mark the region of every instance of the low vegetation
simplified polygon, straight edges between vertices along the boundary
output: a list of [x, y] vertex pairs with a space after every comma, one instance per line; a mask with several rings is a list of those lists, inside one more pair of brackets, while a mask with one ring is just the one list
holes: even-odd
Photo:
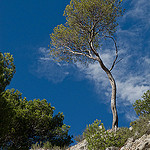
[[38, 150], [42, 148], [44, 150], [66, 150], [67, 147], [64, 146], [64, 147], [57, 146], [53, 145], [48, 141], [47, 142], [42, 144], [42, 142], [38, 143], [37, 141], [37, 143], [32, 145], [31, 150]]
[[123, 146], [126, 141], [131, 133], [130, 133], [131, 131], [127, 128], [120, 128], [115, 132], [111, 130], [106, 130], [102, 122], [98, 120], [95, 121], [95, 122], [87, 127], [83, 135], [86, 139], [88, 143], [88, 149], [90, 150], [97, 149], [104, 150], [108, 147], [112, 146], [119, 147]]

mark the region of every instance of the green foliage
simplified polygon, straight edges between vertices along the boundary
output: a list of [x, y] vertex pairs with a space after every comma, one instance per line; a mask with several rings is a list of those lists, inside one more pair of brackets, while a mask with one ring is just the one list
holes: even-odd
[[[58, 25], [58, 26], [54, 28], [54, 32], [50, 35], [51, 40], [50, 47], [51, 51], [50, 52], [51, 56], [57, 61], [61, 61], [74, 62], [78, 61], [86, 63], [89, 61], [93, 61], [93, 59], [91, 59], [95, 54], [96, 53], [91, 50], [91, 46], [95, 46], [94, 47], [95, 51], [99, 49], [99, 47], [102, 43], [103, 39], [104, 39], [108, 36], [112, 36], [115, 34], [117, 25], [118, 25], [117, 20], [118, 17], [122, 15], [123, 9], [122, 11], [121, 4], [122, 0], [106, 0], [108, 1], [102, 0], [71, 0], [69, 5], [67, 5], [65, 10], [64, 13], [64, 17], [65, 15], [67, 21], [65, 25]], [[92, 45], [91, 44], [92, 41]]]
[[8, 133], [9, 128], [10, 124], [10, 120], [11, 120], [14, 114], [13, 108], [12, 108], [10, 103], [6, 101], [6, 99], [0, 95], [0, 140], [1, 142], [1, 138], [5, 136], [4, 135]]
[[141, 115], [144, 116], [148, 114], [150, 114], [150, 91], [149, 90], [145, 93], [144, 94], [142, 97], [143, 99], [142, 100], [140, 99], [135, 101], [135, 104], [134, 102], [133, 106], [135, 110], [137, 115]]
[[38, 143], [32, 145], [31, 149], [34, 150], [44, 149], [45, 150], [66, 150], [66, 147], [61, 147], [53, 145], [49, 142], [47, 141], [46, 143], [42, 144], [42, 142]]
[[137, 120], [130, 123], [131, 126], [133, 127], [134, 137], [136, 139], [142, 136], [147, 133], [150, 133], [150, 91], [148, 90], [147, 92], [143, 94], [142, 99], [136, 100], [134, 104], [133, 105], [133, 106], [135, 110], [137, 115], [139, 115], [139, 119], [137, 119]]
[[51, 145], [56, 145], [62, 147], [65, 145], [69, 145], [72, 141], [71, 140], [72, 136], [68, 135], [69, 127], [63, 123], [64, 117], [63, 113], [59, 113], [55, 115], [53, 115], [55, 108], [51, 106], [52, 105], [46, 101], [48, 100], [42, 99], [44, 100], [36, 99], [28, 101], [25, 97], [23, 99], [21, 93], [17, 90], [12, 89], [10, 90], [5, 90], [5, 88], [10, 82], [15, 72], [15, 67], [13, 61], [13, 56], [8, 53], [4, 54], [0, 53], [0, 115], [0, 149], [17, 150], [24, 149], [22, 150], [28, 149], [32, 144], [42, 142], [41, 144], [46, 143], [47, 141], [51, 143]]
[[147, 115], [143, 117], [144, 116], [139, 116], [139, 120], [138, 118], [137, 120], [130, 123], [130, 124], [133, 128], [133, 135], [134, 139], [135, 139], [139, 138], [145, 134], [150, 134], [150, 114]]
[[[0, 118], [1, 122], [0, 123], [0, 130], [2, 135], [0, 137], [0, 147], [6, 148], [9, 149], [28, 149], [31, 145], [31, 144], [42, 141], [43, 144], [47, 141], [51, 142], [52, 145], [56, 145], [62, 147], [65, 145], [69, 145], [71, 142], [71, 136], [67, 135], [70, 127], [64, 124], [63, 123], [64, 117], [62, 113], [58, 113], [57, 115], [53, 116], [53, 113], [55, 108], [51, 106], [52, 105], [45, 100], [34, 99], [33, 101], [27, 101], [26, 98], [22, 98], [20, 91], [16, 91], [13, 89], [10, 90], [6, 90], [2, 95], [1, 98], [7, 105], [5, 106], [7, 106], [5, 110], [2, 109], [1, 112], [8, 112], [8, 118]], [[8, 123], [4, 124], [2, 124], [6, 121]], [[7, 129], [6, 127], [5, 125], [7, 125]]]
[[37, 150], [41, 148], [42, 147], [42, 143], [40, 142], [41, 143], [36, 142], [35, 144], [32, 144], [31, 150]]
[[114, 146], [117, 147], [121, 147], [126, 141], [130, 135], [130, 132], [128, 128], [121, 128], [116, 132], [111, 131], [107, 131], [104, 127], [103, 123], [100, 123], [102, 122], [97, 120], [91, 125], [89, 125], [84, 133], [84, 137], [85, 137], [88, 143], [88, 149], [91, 150], [95, 149], [95, 150], [97, 149], [104, 150], [108, 147]]
[[[51, 147], [51, 150], [54, 146], [49, 142], [45, 142], [47, 143], [44, 143], [43, 148], [46, 149], [50, 149]], [[59, 148], [60, 148], [60, 147], [59, 146]]]
[[13, 62], [13, 58], [11, 54], [10, 56], [10, 53], [6, 53], [3, 55], [0, 51], [0, 93], [2, 93], [5, 89], [6, 86], [10, 84], [11, 79], [12, 79], [15, 72], [15, 66]]

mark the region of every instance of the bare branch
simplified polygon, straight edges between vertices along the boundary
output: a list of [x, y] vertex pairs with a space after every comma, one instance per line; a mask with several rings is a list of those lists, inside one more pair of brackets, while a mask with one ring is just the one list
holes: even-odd
[[[112, 36], [106, 36], [106, 35], [103, 37], [107, 37], [111, 39], [112, 39], [115, 45], [115, 50], [116, 54], [114, 55], [116, 55], [112, 65], [110, 69], [109, 70], [109, 71], [113, 71], [112, 70], [116, 64], [116, 63], [118, 56], [118, 51], [117, 44], [115, 40]], [[117, 61], [117, 63], [118, 63], [118, 62]]]
[[124, 59], [122, 58], [118, 60], [115, 64], [115, 65], [121, 61], [122, 60]]
[[90, 55], [89, 56], [93, 57], [90, 50], [82, 50], [80, 47], [80, 49], [83, 53], [86, 52]]
[[89, 55], [81, 52], [73, 51], [70, 47], [66, 46], [64, 46], [68, 49], [64, 50], [64, 52], [68, 52], [67, 51], [73, 54], [78, 55], [86, 56], [87, 57], [94, 60], [98, 60], [94, 57], [93, 57], [89, 50], [87, 50], [89, 53]]

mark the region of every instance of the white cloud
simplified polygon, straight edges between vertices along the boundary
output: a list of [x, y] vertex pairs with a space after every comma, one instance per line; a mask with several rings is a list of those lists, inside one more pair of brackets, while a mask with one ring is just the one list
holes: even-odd
[[131, 8], [132, 7], [125, 15], [124, 17], [128, 17], [126, 18], [131, 17], [133, 19], [142, 19], [142, 21], [147, 21], [145, 22], [150, 23], [150, 15], [149, 11], [150, 5], [150, 1], [148, 0], [137, 0], [139, 1], [135, 0], [128, 0], [127, 2], [128, 6], [129, 4]]
[[[117, 69], [119, 66], [114, 69], [113, 74], [115, 77], [116, 78], [118, 98], [119, 102], [117, 103], [121, 103], [123, 102], [125, 106], [128, 103], [132, 104], [135, 100], [140, 99], [144, 92], [145, 92], [150, 89], [150, 83], [148, 82], [150, 74], [150, 71], [148, 72], [144, 70], [144, 72], [139, 72], [139, 75], [137, 75], [136, 70], [130, 71], [130, 73], [128, 73], [129, 70], [127, 69], [126, 71], [126, 65], [131, 64], [129, 59], [127, 62], [126, 60], [126, 64], [125, 66], [124, 62], [120, 62], [121, 64], [120, 63], [121, 68]], [[77, 67], [84, 73], [86, 78], [91, 80], [95, 83], [97, 91], [97, 92], [101, 90], [106, 89], [106, 94], [107, 96], [109, 91], [110, 93], [111, 89], [110, 84], [108, 79], [105, 73], [100, 67], [98, 63], [94, 63], [96, 64], [89, 64], [89, 67], [78, 64]], [[111, 56], [111, 55], [107, 53], [108, 58], [110, 58]], [[139, 65], [135, 64], [135, 67], [140, 67]], [[147, 59], [149, 60], [148, 57]], [[141, 59], [143, 59], [142, 57]], [[107, 60], [108, 61], [109, 59]], [[119, 100], [120, 99], [122, 100]]]
[[137, 119], [138, 119], [138, 118], [135, 113], [135, 112], [132, 111], [128, 109], [126, 114], [125, 115], [126, 118], [129, 122], [134, 121]]
[[120, 99], [122, 100], [118, 102], [125, 105], [128, 103], [128, 102], [132, 104], [133, 102], [134, 104], [135, 100], [140, 99], [144, 92], [145, 92], [150, 89], [150, 84], [148, 85], [146, 85], [142, 84], [142, 81], [140, 85], [139, 83], [138, 85], [139, 79], [141, 82], [143, 77], [141, 76], [137, 76], [139, 77], [129, 77], [128, 80], [127, 80], [123, 82], [122, 82], [118, 80], [115, 82], [117, 82], [118, 94], [120, 98], [117, 100], [121, 100]]
[[53, 82], [54, 83], [62, 82], [69, 74], [70, 72], [69, 70], [70, 68], [71, 67], [66, 64], [61, 64], [57, 62], [52, 61], [49, 55], [49, 50], [43, 47], [40, 47], [39, 50], [40, 57], [39, 57], [35, 67], [36, 69], [34, 71], [35, 73], [34, 74], [40, 78], [46, 78], [48, 80]]
[[100, 67], [100, 65], [98, 63], [90, 64], [87, 66], [83, 65], [78, 63], [77, 66], [80, 70], [81, 71], [84, 73], [86, 78], [91, 80], [95, 82], [94, 83], [98, 86], [96, 87], [99, 87], [99, 85], [105, 87], [109, 84], [109, 83], [105, 74]]
[[144, 63], [147, 63], [149, 66], [150, 64], [150, 58], [148, 58], [147, 56], [142, 59], [146, 62]]
[[[136, 101], [134, 100], [140, 99], [144, 92], [145, 92], [150, 89], [150, 85], [149, 81], [150, 77], [150, 70], [146, 69], [142, 70], [143, 66], [145, 66], [149, 65], [149, 60], [150, 58], [146, 57], [146, 58], [140, 58], [139, 62], [140, 61], [144, 59], [143, 64], [134, 64], [134, 69], [132, 70], [126, 66], [130, 65], [130, 61], [132, 63], [133, 60], [129, 57], [125, 61], [121, 61], [114, 69], [112, 73], [114, 76], [116, 80], [117, 88], [117, 104], [119, 111], [117, 112], [122, 113], [122, 109], [124, 106], [124, 111], [126, 115], [125, 115], [128, 121], [132, 121], [136, 119], [136, 116], [133, 110], [132, 104]], [[105, 101], [103, 102], [107, 103], [110, 101], [111, 91], [111, 87], [109, 81], [109, 80], [106, 74], [100, 67], [98, 63], [94, 63], [96, 64], [89, 64], [89, 66], [85, 66], [81, 64], [77, 64], [77, 67], [85, 74], [84, 78], [85, 77], [91, 81], [92, 81], [95, 86], [95, 91], [99, 94], [105, 94]], [[106, 62], [110, 60], [111, 55], [112, 54], [108, 53], [105, 55], [108, 60], [106, 60]], [[104, 93], [102, 92], [105, 91]]]

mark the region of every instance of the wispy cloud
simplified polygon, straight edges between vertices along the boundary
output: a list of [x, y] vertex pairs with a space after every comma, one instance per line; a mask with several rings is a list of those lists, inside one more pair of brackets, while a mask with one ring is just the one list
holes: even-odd
[[[117, 102], [119, 103], [123, 103], [122, 102], [126, 105], [128, 103], [132, 104], [135, 100], [140, 98], [143, 94], [143, 92], [146, 92], [149, 88], [150, 90], [150, 83], [148, 82], [150, 75], [150, 71], [146, 70], [143, 70], [136, 72], [136, 67], [140, 67], [142, 70], [143, 64], [142, 66], [135, 64], [135, 66], [134, 70], [130, 70], [126, 69], [126, 65], [127, 67], [130, 63], [130, 59], [126, 62], [120, 62], [120, 64], [114, 69], [113, 74], [116, 80], [117, 86], [118, 99], [121, 99]], [[79, 64], [77, 65], [83, 73], [85, 73], [86, 76], [85, 77], [93, 81], [95, 81], [94, 82], [96, 86], [97, 92], [101, 91], [102, 88], [106, 89], [107, 96], [109, 91], [110, 92], [111, 89], [109, 81], [106, 75], [102, 69], [100, 67], [98, 63], [94, 63], [96, 64], [91, 64], [87, 67], [82, 66], [84, 65]], [[146, 62], [145, 65], [147, 65]]]
[[[142, 58], [138, 61], [142, 61], [144, 59], [143, 64], [136, 63], [133, 69], [127, 67], [130, 63], [133, 60], [129, 58], [129, 59], [125, 61], [120, 62], [113, 71], [113, 74], [116, 80], [117, 88], [117, 103], [119, 111], [119, 113], [122, 113], [122, 108], [124, 107], [123, 111], [126, 112], [126, 118], [130, 121], [132, 121], [133, 117], [134, 119], [136, 118], [132, 105], [135, 101], [135, 100], [140, 99], [144, 92], [145, 92], [150, 89], [150, 81], [149, 83], [150, 75], [150, 70], [147, 68], [143, 69], [145, 64], [148, 68], [149, 64], [149, 58]], [[99, 94], [101, 95], [102, 93], [105, 94], [104, 102], [106, 103], [110, 102], [111, 92], [111, 87], [107, 76], [104, 72], [100, 67], [98, 63], [94, 63], [96, 64], [91, 64], [87, 67], [86, 65], [86, 67], [81, 64], [77, 64], [78, 68], [84, 73], [86, 78], [90, 80], [95, 86], [95, 91]], [[108, 54], [106, 54], [110, 56], [112, 55]], [[105, 93], [103, 93], [104, 91], [105, 89]], [[126, 106], [127, 109], [125, 109]]]
[[70, 71], [69, 72], [70, 67], [66, 64], [62, 64], [55, 62], [51, 60], [49, 54], [49, 50], [43, 47], [41, 47], [38, 49], [40, 57], [39, 55], [38, 60], [39, 61], [37, 61], [35, 69], [34, 68], [35, 75], [39, 77], [40, 78], [44, 78], [48, 80], [54, 82], [52, 83], [57, 83], [62, 82], [65, 78], [65, 77], [69, 75]]
[[140, 20], [139, 19], [142, 21], [147, 21], [145, 22], [150, 23], [150, 15], [149, 11], [150, 5], [150, 1], [146, 0], [140, 0], [136, 1], [138, 0], [134, 0], [130, 1], [132, 0], [127, 0], [126, 4], [127, 3], [131, 7], [133, 7], [123, 16], [129, 18], [130, 16], [133, 20], [134, 19]]

